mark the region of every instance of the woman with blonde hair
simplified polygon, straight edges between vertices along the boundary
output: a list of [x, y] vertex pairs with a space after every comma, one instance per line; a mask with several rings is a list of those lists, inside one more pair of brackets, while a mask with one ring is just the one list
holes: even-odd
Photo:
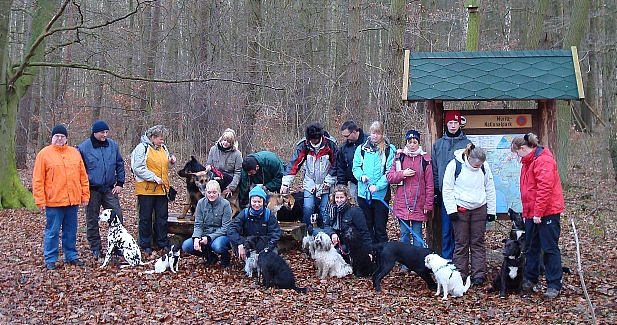
[[210, 148], [206, 164], [206, 170], [212, 170], [213, 168], [222, 173], [223, 179], [221, 183], [221, 187], [222, 191], [221, 195], [237, 208], [239, 207], [238, 198], [242, 167], [242, 154], [238, 149], [238, 143], [235, 131], [230, 128], [226, 128], [215, 144]]
[[358, 180], [358, 204], [363, 211], [366, 221], [373, 243], [388, 242], [388, 237], [386, 229], [388, 217], [389, 209], [386, 205], [390, 199], [390, 187], [386, 177], [386, 172], [392, 164], [396, 153], [396, 149], [384, 134], [385, 132], [383, 123], [376, 121], [370, 125], [370, 135], [366, 142], [357, 148], [354, 157], [352, 170], [355, 178]]
[[339, 249], [343, 246], [343, 251], [348, 253], [344, 242], [341, 242], [341, 238], [347, 231], [350, 227], [354, 227], [358, 232], [364, 244], [370, 245], [372, 241], [367, 227], [362, 209], [359, 208], [355, 199], [350, 193], [349, 188], [345, 185], [340, 184], [335, 186], [334, 190], [330, 196], [328, 209], [323, 217], [324, 229], [314, 229], [313, 236], [322, 231], [330, 236], [339, 253], [344, 253]]
[[525, 246], [527, 248], [523, 287], [526, 292], [539, 282], [541, 257], [540, 251], [544, 252], [545, 275], [548, 288], [544, 294], [545, 298], [553, 299], [558, 295], [562, 287], [562, 266], [561, 255], [558, 243], [560, 235], [560, 213], [565, 212], [565, 207], [562, 188], [556, 162], [551, 152], [539, 144], [537, 136], [533, 132], [521, 137], [516, 137], [511, 144], [511, 151], [516, 153], [521, 159], [522, 166], [520, 176], [520, 189], [523, 208], [522, 215], [525, 220], [526, 241]]

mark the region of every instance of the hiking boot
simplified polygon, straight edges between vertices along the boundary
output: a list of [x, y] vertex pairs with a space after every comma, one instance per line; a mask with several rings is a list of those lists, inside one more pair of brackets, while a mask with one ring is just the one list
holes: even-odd
[[144, 254], [151, 255], [153, 252], [152, 248], [146, 247], [148, 248], [144, 248], [143, 251]]
[[546, 298], [549, 299], [553, 299], [557, 297], [560, 291], [556, 289], [552, 288], [548, 288], [546, 292], [542, 295]]
[[92, 256], [95, 258], [101, 258], [101, 251], [99, 250], [93, 250], [92, 252]]
[[484, 283], [484, 279], [482, 278], [474, 278], [472, 281], [473, 285], [482, 285]]
[[524, 279], [524, 280], [522, 284], [522, 289], [524, 292], [528, 292], [528, 291], [532, 290], [535, 285], [530, 281], [528, 279]]
[[74, 259], [74, 260], [68, 262], [68, 264], [69, 264], [77, 266], [84, 266], [84, 263], [78, 259]]
[[51, 263], [47, 263], [46, 266], [47, 270], [54, 270], [56, 269], [56, 265], [55, 262], [49, 262]]

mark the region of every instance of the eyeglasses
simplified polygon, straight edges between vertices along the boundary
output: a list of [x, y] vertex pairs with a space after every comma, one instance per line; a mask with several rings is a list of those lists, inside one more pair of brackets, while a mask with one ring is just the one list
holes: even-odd
[[348, 138], [351, 134], [351, 133], [347, 134], [341, 134], [344, 138]]

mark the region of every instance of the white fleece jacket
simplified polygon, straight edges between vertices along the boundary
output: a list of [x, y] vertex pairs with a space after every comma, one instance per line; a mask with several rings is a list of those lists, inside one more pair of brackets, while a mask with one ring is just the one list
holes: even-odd
[[[448, 215], [457, 211], [457, 206], [463, 207], [469, 210], [474, 210], [487, 203], [487, 214], [496, 214], [496, 202], [495, 189], [493, 177], [490, 167], [486, 161], [484, 163], [484, 173], [481, 168], [474, 171], [468, 161], [462, 157], [465, 149], [460, 149], [454, 152], [455, 158], [449, 162], [446, 168], [443, 181], [442, 196], [445, 207]], [[455, 159], [462, 163], [461, 171], [455, 181], [455, 174], [456, 164]]]

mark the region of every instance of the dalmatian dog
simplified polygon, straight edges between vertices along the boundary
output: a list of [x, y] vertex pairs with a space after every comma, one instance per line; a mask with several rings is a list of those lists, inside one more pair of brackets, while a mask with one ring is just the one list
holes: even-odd
[[180, 247], [176, 246], [177, 245], [172, 245], [169, 252], [163, 255], [157, 259], [154, 265], [154, 270], [146, 271], [142, 273], [146, 274], [161, 273], [165, 272], [169, 268], [172, 273], [177, 273], [179, 264], [180, 256]]
[[108, 222], [109, 226], [107, 238], [107, 245], [108, 247], [104, 261], [100, 268], [104, 268], [109, 262], [111, 258], [116, 252], [121, 251], [124, 258], [130, 266], [139, 266], [152, 263], [143, 263], [141, 257], [141, 252], [137, 243], [122, 224], [116, 212], [111, 209], [105, 209], [99, 216], [99, 222], [101, 221]]

